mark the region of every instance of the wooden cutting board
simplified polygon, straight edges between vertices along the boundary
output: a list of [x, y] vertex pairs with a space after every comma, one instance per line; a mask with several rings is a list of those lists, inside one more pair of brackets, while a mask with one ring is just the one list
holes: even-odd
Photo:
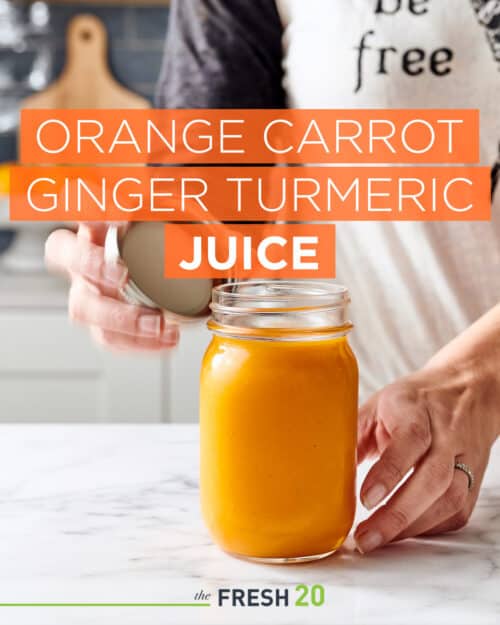
[[66, 46], [66, 64], [60, 77], [42, 92], [30, 96], [21, 103], [22, 108], [50, 109], [55, 108], [72, 109], [117, 108], [150, 108], [149, 102], [144, 98], [130, 91], [118, 83], [111, 74], [107, 60], [107, 34], [103, 22], [93, 15], [81, 14], [73, 18], [68, 26]]

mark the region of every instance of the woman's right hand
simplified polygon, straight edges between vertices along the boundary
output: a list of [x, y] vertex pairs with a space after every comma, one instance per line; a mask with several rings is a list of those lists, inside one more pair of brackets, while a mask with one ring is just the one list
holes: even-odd
[[101, 345], [116, 351], [145, 351], [156, 352], [173, 347], [177, 344], [179, 336], [178, 325], [166, 320], [160, 311], [150, 308], [131, 305], [123, 301], [120, 296], [120, 289], [127, 280], [127, 269], [123, 263], [106, 263], [104, 255], [104, 243], [108, 225], [100, 223], [95, 224], [81, 224], [76, 233], [66, 229], [60, 229], [52, 232], [46, 242], [45, 255], [47, 266], [52, 270], [66, 274], [70, 278], [71, 284], [68, 306], [69, 316], [72, 321], [88, 326], [93, 337]]

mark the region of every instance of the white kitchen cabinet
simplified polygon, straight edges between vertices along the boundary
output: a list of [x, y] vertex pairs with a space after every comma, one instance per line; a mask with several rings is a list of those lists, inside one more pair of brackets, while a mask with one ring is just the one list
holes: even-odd
[[190, 422], [197, 421], [198, 415], [199, 381], [200, 367], [204, 352], [210, 340], [210, 334], [203, 321], [195, 324], [186, 326], [182, 329], [180, 344], [171, 356], [169, 381], [170, 385], [169, 393], [171, 414], [175, 416], [175, 421], [182, 422]]
[[64, 311], [43, 311], [15, 310], [0, 312], [0, 341], [2, 356], [0, 362], [0, 421], [32, 422], [37, 421], [158, 422], [167, 418], [164, 391], [164, 378], [168, 378], [170, 364], [166, 358], [139, 356], [118, 356], [95, 347], [84, 330], [70, 325]]
[[66, 312], [66, 285], [43, 274], [35, 276], [10, 276], [0, 273], [0, 422], [134, 422], [141, 423], [170, 421], [174, 413], [177, 420], [194, 422], [197, 418], [199, 362], [209, 335], [203, 325], [188, 328], [183, 334], [180, 346], [169, 355], [157, 356], [113, 354], [94, 345], [86, 330], [69, 323]]

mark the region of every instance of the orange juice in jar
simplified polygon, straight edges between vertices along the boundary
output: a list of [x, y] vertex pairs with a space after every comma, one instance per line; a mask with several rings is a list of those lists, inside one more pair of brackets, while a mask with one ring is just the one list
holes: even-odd
[[352, 526], [355, 510], [356, 445], [358, 374], [356, 359], [348, 343], [347, 335], [352, 326], [347, 316], [349, 298], [347, 289], [333, 283], [260, 281], [225, 284], [214, 289], [209, 326], [214, 335], [204, 357], [201, 376], [200, 407], [201, 448], [201, 501], [203, 515], [214, 540], [224, 550], [239, 557], [266, 562], [301, 562], [329, 556], [343, 543]]

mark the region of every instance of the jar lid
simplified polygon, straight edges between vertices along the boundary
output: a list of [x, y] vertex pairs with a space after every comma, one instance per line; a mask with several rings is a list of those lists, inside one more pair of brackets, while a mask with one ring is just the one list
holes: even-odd
[[105, 243], [105, 257], [107, 262], [115, 262], [120, 258], [127, 267], [129, 278], [121, 290], [121, 294], [126, 301], [133, 304], [162, 309], [172, 316], [184, 321], [188, 321], [208, 315], [213, 281], [209, 279], [170, 279], [164, 277], [164, 224], [157, 222], [140, 222], [131, 224], [124, 232], [114, 224], [109, 226]]

